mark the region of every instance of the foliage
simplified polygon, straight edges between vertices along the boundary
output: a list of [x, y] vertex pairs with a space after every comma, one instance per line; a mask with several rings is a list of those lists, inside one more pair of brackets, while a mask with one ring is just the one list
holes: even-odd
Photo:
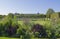
[[[0, 17], [1, 17], [0, 24], [0, 36], [9, 37], [15, 37], [23, 39], [27, 39], [40, 38], [47, 38], [47, 37], [51, 39], [57, 39], [55, 38], [60, 37], [60, 21], [59, 14], [55, 13], [54, 10], [50, 9], [48, 9], [47, 14], [14, 14], [10, 13], [6, 16], [5, 17], [1, 16]], [[48, 18], [50, 17], [50, 19], [49, 20], [45, 20], [47, 19], [46, 16], [47, 15], [49, 15]], [[18, 21], [18, 18], [22, 20]], [[2, 20], [2, 18], [3, 18], [3, 19]]]
[[46, 16], [48, 18], [50, 18], [51, 14], [56, 12], [52, 9], [50, 7], [47, 11]]
[[[14, 17], [12, 20], [12, 17], [8, 16], [2, 20], [0, 24], [0, 29], [2, 33], [2, 36], [11, 36], [15, 34], [16, 34], [17, 30], [19, 26], [19, 25], [15, 19]], [[10, 18], [9, 19], [9, 17], [10, 17]]]
[[[35, 34], [38, 34], [38, 37], [46, 37], [48, 35], [46, 34], [46, 30], [43, 27], [42, 25], [36, 24], [36, 25], [33, 25], [33, 27], [32, 27], [32, 32], [34, 32]], [[36, 32], [37, 32], [37, 33]]]

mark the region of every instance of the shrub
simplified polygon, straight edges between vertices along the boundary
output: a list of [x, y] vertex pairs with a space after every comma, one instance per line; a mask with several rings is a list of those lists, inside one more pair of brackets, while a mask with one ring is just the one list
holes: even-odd
[[38, 33], [37, 32], [38, 36], [39, 37], [46, 37], [47, 35], [46, 31], [43, 27], [42, 25], [36, 24], [34, 26], [33, 24], [32, 31], [33, 33], [34, 31], [34, 35], [37, 31]]

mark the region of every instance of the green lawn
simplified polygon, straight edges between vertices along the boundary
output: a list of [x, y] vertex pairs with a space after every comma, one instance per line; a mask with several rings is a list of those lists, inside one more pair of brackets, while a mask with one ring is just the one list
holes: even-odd
[[[4, 37], [0, 37], [0, 39], [23, 39], [21, 38], [12, 38]], [[33, 39], [49, 39], [47, 38], [30, 38]]]
[[[12, 38], [4, 37], [0, 37], [0, 39], [21, 39], [19, 38]], [[47, 38], [30, 38], [33, 39], [49, 39]], [[60, 39], [60, 38], [56, 38], [59, 39]]]
[[[45, 24], [49, 25], [50, 23], [50, 21], [29, 21], [36, 24], [46, 25]], [[23, 21], [18, 21], [19, 24], [23, 25]]]
[[4, 37], [0, 37], [0, 39], [20, 39], [18, 38], [12, 38]]

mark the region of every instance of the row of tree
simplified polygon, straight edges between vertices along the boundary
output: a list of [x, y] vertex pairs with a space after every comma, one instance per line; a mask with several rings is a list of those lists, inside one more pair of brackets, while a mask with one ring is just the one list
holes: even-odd
[[[52, 8], [51, 10], [51, 8], [47, 10], [46, 14], [39, 14], [41, 13], [33, 14], [24, 14], [14, 13], [16, 14], [10, 13], [8, 15], [12, 14], [10, 15], [14, 15], [18, 18], [24, 18], [22, 17], [29, 18], [50, 18], [51, 16], [51, 14], [56, 13]], [[0, 18], [3, 18], [7, 15], [0, 15]], [[60, 17], [60, 12], [57, 13]]]

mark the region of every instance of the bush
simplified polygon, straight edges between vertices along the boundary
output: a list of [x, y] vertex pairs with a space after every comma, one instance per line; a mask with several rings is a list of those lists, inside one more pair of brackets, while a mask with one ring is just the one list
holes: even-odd
[[[38, 37], [47, 37], [47, 35], [46, 31], [43, 27], [42, 25], [37, 24], [33, 25], [32, 30], [31, 28], [32, 32], [34, 32], [35, 35], [38, 35]], [[36, 33], [37, 32], [39, 33]]]
[[1, 35], [6, 36], [11, 37], [11, 36], [16, 34], [18, 27], [19, 29], [19, 25], [17, 21], [17, 19], [16, 21], [14, 17], [13, 20], [10, 16], [10, 18], [7, 17], [3, 19], [0, 24], [0, 34], [3, 34]]

